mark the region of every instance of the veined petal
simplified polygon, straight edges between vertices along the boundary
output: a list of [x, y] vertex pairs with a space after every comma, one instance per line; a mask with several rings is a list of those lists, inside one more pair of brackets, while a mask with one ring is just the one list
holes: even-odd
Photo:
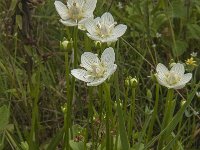
[[159, 77], [160, 78], [164, 78], [166, 73], [170, 72], [169, 71], [166, 67], [166, 66], [160, 63], [159, 63], [156, 68], [157, 73]]
[[113, 36], [109, 36], [111, 37], [103, 38], [101, 40], [104, 44], [105, 42], [109, 43], [116, 42], [118, 40], [117, 37]]
[[102, 43], [102, 40], [99, 36], [95, 35], [94, 35], [87, 33], [87, 36], [93, 40], [97, 41], [101, 41]]
[[102, 54], [101, 57], [101, 61], [107, 63], [105, 64], [110, 65], [114, 64], [115, 60], [115, 53], [113, 48], [111, 47], [107, 48], [106, 48]]
[[82, 25], [87, 23], [91, 18], [91, 15], [90, 17], [82, 18], [78, 23], [78, 24], [82, 24]]
[[176, 89], [180, 89], [181, 86], [183, 88], [187, 82], [188, 83], [192, 78], [192, 74], [190, 73], [186, 73], [188, 74], [185, 74], [181, 77], [183, 78], [179, 81], [180, 82], [173, 87]]
[[54, 3], [56, 10], [60, 16], [63, 20], [67, 20], [69, 17], [67, 11], [68, 13], [68, 9], [62, 2], [58, 1], [55, 1]]
[[170, 86], [167, 82], [163, 80], [162, 76], [160, 76], [157, 74], [156, 76], [158, 83], [168, 88], [170, 88]]
[[82, 81], [86, 82], [90, 82], [91, 80], [85, 77], [88, 75], [88, 74], [86, 70], [80, 69], [73, 69], [72, 71], [71, 69], [71, 74], [76, 78]]
[[60, 22], [65, 25], [68, 26], [77, 26], [78, 24], [74, 21], [70, 19], [68, 20], [62, 20], [61, 18]]
[[121, 37], [126, 31], [127, 30], [127, 26], [122, 24], [120, 24], [116, 26], [113, 31], [114, 36], [119, 37]]
[[185, 70], [183, 64], [178, 63], [176, 64], [172, 67], [170, 71], [172, 71], [181, 76], [184, 75]]
[[116, 71], [117, 67], [117, 65], [115, 64], [111, 64], [113, 65], [109, 65], [107, 68], [107, 73], [109, 77]]
[[97, 0], [86, 0], [86, 2], [84, 6], [83, 5], [83, 10], [86, 11], [92, 11], [93, 12], [95, 10], [96, 6]]
[[101, 20], [109, 25], [113, 24], [114, 23], [114, 19], [112, 15], [108, 12], [104, 13], [101, 17]]
[[92, 65], [96, 63], [99, 63], [100, 61], [98, 57], [96, 57], [98, 56], [90, 52], [84, 52], [81, 56], [81, 67], [83, 67], [87, 70], [92, 70]]
[[89, 19], [87, 23], [85, 23], [86, 30], [92, 35], [96, 35], [95, 31], [96, 33], [96, 25], [93, 19]]
[[106, 77], [95, 79], [94, 81], [87, 83], [87, 86], [97, 86], [104, 82], [105, 82], [108, 77], [109, 76], [104, 76]]

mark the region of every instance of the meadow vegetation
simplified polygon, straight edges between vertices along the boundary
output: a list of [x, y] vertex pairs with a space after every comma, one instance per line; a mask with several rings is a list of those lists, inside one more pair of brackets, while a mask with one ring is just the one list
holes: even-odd
[[[199, 67], [200, 59], [200, 0], [102, 0], [92, 1], [87, 5], [83, 3], [78, 5], [85, 0], [74, 0], [62, 1], [68, 8], [67, 12], [60, 2], [51, 0], [0, 0], [0, 149], [7, 150], [121, 150], [200, 150], [200, 94], [199, 89], [200, 71]], [[87, 15], [79, 13], [79, 8], [87, 10]], [[96, 20], [90, 19], [93, 15]]]

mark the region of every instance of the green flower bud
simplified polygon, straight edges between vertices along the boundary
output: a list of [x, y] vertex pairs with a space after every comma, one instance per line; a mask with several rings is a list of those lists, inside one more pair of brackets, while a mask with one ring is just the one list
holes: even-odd
[[127, 77], [125, 81], [125, 84], [128, 88], [128, 86], [135, 87], [138, 85], [138, 80], [136, 78], [132, 78], [130, 75], [129, 77]]

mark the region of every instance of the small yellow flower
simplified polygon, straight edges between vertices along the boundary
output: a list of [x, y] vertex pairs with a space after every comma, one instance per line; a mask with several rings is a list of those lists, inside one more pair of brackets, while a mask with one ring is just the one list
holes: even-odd
[[185, 61], [186, 64], [192, 66], [196, 67], [197, 66], [196, 62], [193, 57], [190, 58]]

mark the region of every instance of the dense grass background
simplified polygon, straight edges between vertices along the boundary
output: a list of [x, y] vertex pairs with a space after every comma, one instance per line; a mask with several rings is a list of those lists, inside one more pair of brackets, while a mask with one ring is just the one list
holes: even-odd
[[[112, 134], [115, 145], [113, 148], [120, 149], [121, 142], [115, 143], [120, 131], [117, 122], [119, 118], [116, 112], [116, 99], [120, 98], [122, 105], [122, 110], [130, 146], [134, 149], [157, 149], [157, 145], [163, 130], [161, 126], [165, 105], [167, 89], [163, 87], [158, 87], [153, 76], [156, 65], [160, 62], [168, 66], [171, 63], [179, 61], [183, 63], [190, 58], [192, 52], [198, 52], [197, 57], [194, 57], [197, 67], [193, 64], [185, 64], [187, 71], [193, 73], [193, 79], [187, 87], [175, 93], [176, 105], [174, 114], [175, 118], [167, 129], [167, 136], [170, 138], [163, 149], [179, 149], [196, 150], [200, 149], [200, 118], [197, 113], [200, 109], [199, 98], [195, 95], [200, 77], [199, 67], [200, 33], [200, 0], [126, 0], [122, 1], [114, 0], [99, 0], [94, 15], [100, 16], [107, 11], [111, 12], [115, 19], [120, 23], [126, 24], [128, 27], [126, 34], [117, 43], [110, 45], [118, 51], [117, 59], [118, 71], [114, 76], [118, 75], [119, 89], [119, 93], [117, 93], [113, 76], [109, 82], [111, 94], [113, 110], [113, 117]], [[64, 26], [60, 22], [52, 0], [0, 0], [0, 105], [2, 106], [0, 110], [0, 149], [21, 149], [28, 150], [28, 144], [30, 149], [62, 149], [64, 141], [62, 139], [63, 133], [64, 115], [63, 110], [67, 101], [66, 92], [65, 69], [65, 50], [59, 45], [65, 38], [68, 40], [72, 39], [73, 28]], [[77, 81], [75, 87], [75, 96], [73, 100], [72, 115], [72, 120], [74, 136], [70, 142], [73, 149], [83, 149], [85, 140], [94, 149], [105, 147], [105, 134], [106, 130], [104, 117], [105, 111], [103, 106], [106, 105], [100, 99], [103, 87], [101, 86], [91, 89], [87, 87], [83, 82]], [[78, 30], [78, 52], [79, 56], [86, 51], [96, 52], [101, 48], [87, 37], [84, 31]], [[127, 128], [130, 121], [129, 116], [132, 104], [131, 100], [133, 96], [132, 87], [125, 85], [125, 81], [128, 76], [136, 77], [139, 83], [135, 88], [135, 107], [133, 123], [133, 130]], [[69, 54], [69, 67], [72, 67], [72, 44], [69, 44], [68, 50]], [[156, 93], [159, 93], [157, 114], [153, 113], [156, 97]], [[184, 96], [186, 98], [188, 107], [182, 104]], [[92, 107], [92, 115], [88, 113], [88, 107]], [[150, 128], [154, 129], [151, 134]], [[91, 106], [89, 100], [93, 101]], [[151, 127], [152, 120], [155, 121]], [[108, 46], [102, 45], [103, 48]], [[122, 145], [122, 150], [125, 150]], [[91, 115], [93, 119], [90, 120]]]

